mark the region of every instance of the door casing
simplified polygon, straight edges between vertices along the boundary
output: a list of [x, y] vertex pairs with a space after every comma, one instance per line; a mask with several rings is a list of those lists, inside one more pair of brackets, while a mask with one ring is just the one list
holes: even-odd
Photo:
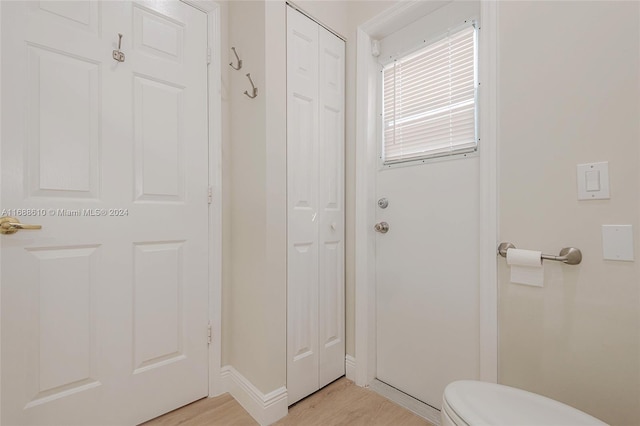
[[[364, 219], [356, 222], [355, 253], [355, 341], [356, 358], [355, 379], [358, 386], [368, 386], [376, 377], [376, 320], [375, 235], [373, 228], [375, 221], [375, 166], [377, 162], [377, 117], [376, 84], [379, 67], [371, 52], [372, 41], [412, 22], [412, 17], [425, 15], [435, 7], [427, 2], [401, 2], [357, 28], [356, 131], [356, 152], [360, 153], [356, 158], [356, 217]], [[498, 238], [497, 215], [497, 43], [497, 3], [487, 0], [481, 0], [479, 48], [480, 86], [479, 95], [480, 131], [480, 197], [479, 276], [480, 380], [497, 383], [498, 377], [497, 269], [496, 252]]]
[[[209, 322], [211, 326], [212, 339], [209, 348], [209, 397], [217, 396], [225, 392], [221, 378], [221, 339], [222, 331], [221, 322], [222, 306], [221, 302], [222, 292], [222, 243], [221, 239], [222, 231], [222, 138], [221, 67], [221, 5], [211, 0], [180, 0], [183, 2], [207, 14], [207, 41], [211, 56], [207, 72], [208, 84], [208, 109], [209, 183], [212, 200], [209, 209]], [[2, 15], [2, 4], [0, 4], [0, 19]], [[0, 333], [0, 350], [2, 342], [2, 337]], [[0, 83], [0, 97], [2, 94], [2, 87]], [[2, 112], [0, 108], [0, 122], [2, 117]], [[0, 196], [0, 206], [2, 201]]]

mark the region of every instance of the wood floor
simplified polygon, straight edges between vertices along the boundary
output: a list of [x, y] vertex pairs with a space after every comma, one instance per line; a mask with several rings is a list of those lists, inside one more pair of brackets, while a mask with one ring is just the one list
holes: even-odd
[[[342, 378], [289, 408], [289, 415], [275, 424], [278, 425], [331, 426], [333, 425], [378, 426], [388, 425], [420, 426], [431, 425], [427, 421], [368, 389], [360, 388], [346, 378]], [[253, 426], [257, 424], [245, 410], [229, 395], [225, 394], [219, 397], [201, 400], [145, 423], [144, 426]]]

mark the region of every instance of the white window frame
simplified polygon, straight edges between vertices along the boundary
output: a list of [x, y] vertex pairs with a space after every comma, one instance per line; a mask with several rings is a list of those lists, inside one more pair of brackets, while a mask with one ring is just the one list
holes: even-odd
[[[479, 134], [479, 120], [480, 116], [479, 101], [479, 71], [478, 54], [480, 34], [478, 20], [469, 18], [459, 25], [450, 28], [445, 32], [424, 40], [419, 44], [390, 56], [379, 58], [380, 71], [377, 85], [378, 89], [377, 103], [378, 117], [376, 128], [376, 132], [378, 136], [378, 165], [380, 170], [419, 165], [451, 160], [477, 157], [480, 141]], [[384, 119], [383, 72], [385, 67], [399, 59], [406, 57], [420, 50], [470, 26], [474, 28], [474, 78], [475, 134], [476, 146], [468, 151], [461, 152], [432, 154], [393, 162], [386, 165], [384, 155], [385, 150], [384, 143]]]

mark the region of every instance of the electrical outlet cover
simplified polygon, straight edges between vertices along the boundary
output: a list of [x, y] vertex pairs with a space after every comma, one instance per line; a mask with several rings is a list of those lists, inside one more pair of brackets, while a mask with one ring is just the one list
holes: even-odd
[[634, 261], [633, 232], [632, 225], [602, 225], [603, 258], [606, 260], [627, 261]]

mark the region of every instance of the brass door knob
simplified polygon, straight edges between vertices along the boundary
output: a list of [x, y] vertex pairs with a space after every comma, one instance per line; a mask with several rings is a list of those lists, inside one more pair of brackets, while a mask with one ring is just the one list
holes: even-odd
[[17, 219], [9, 216], [5, 216], [0, 218], [0, 234], [12, 234], [16, 233], [19, 229], [35, 230], [43, 228], [39, 225], [23, 224]]

